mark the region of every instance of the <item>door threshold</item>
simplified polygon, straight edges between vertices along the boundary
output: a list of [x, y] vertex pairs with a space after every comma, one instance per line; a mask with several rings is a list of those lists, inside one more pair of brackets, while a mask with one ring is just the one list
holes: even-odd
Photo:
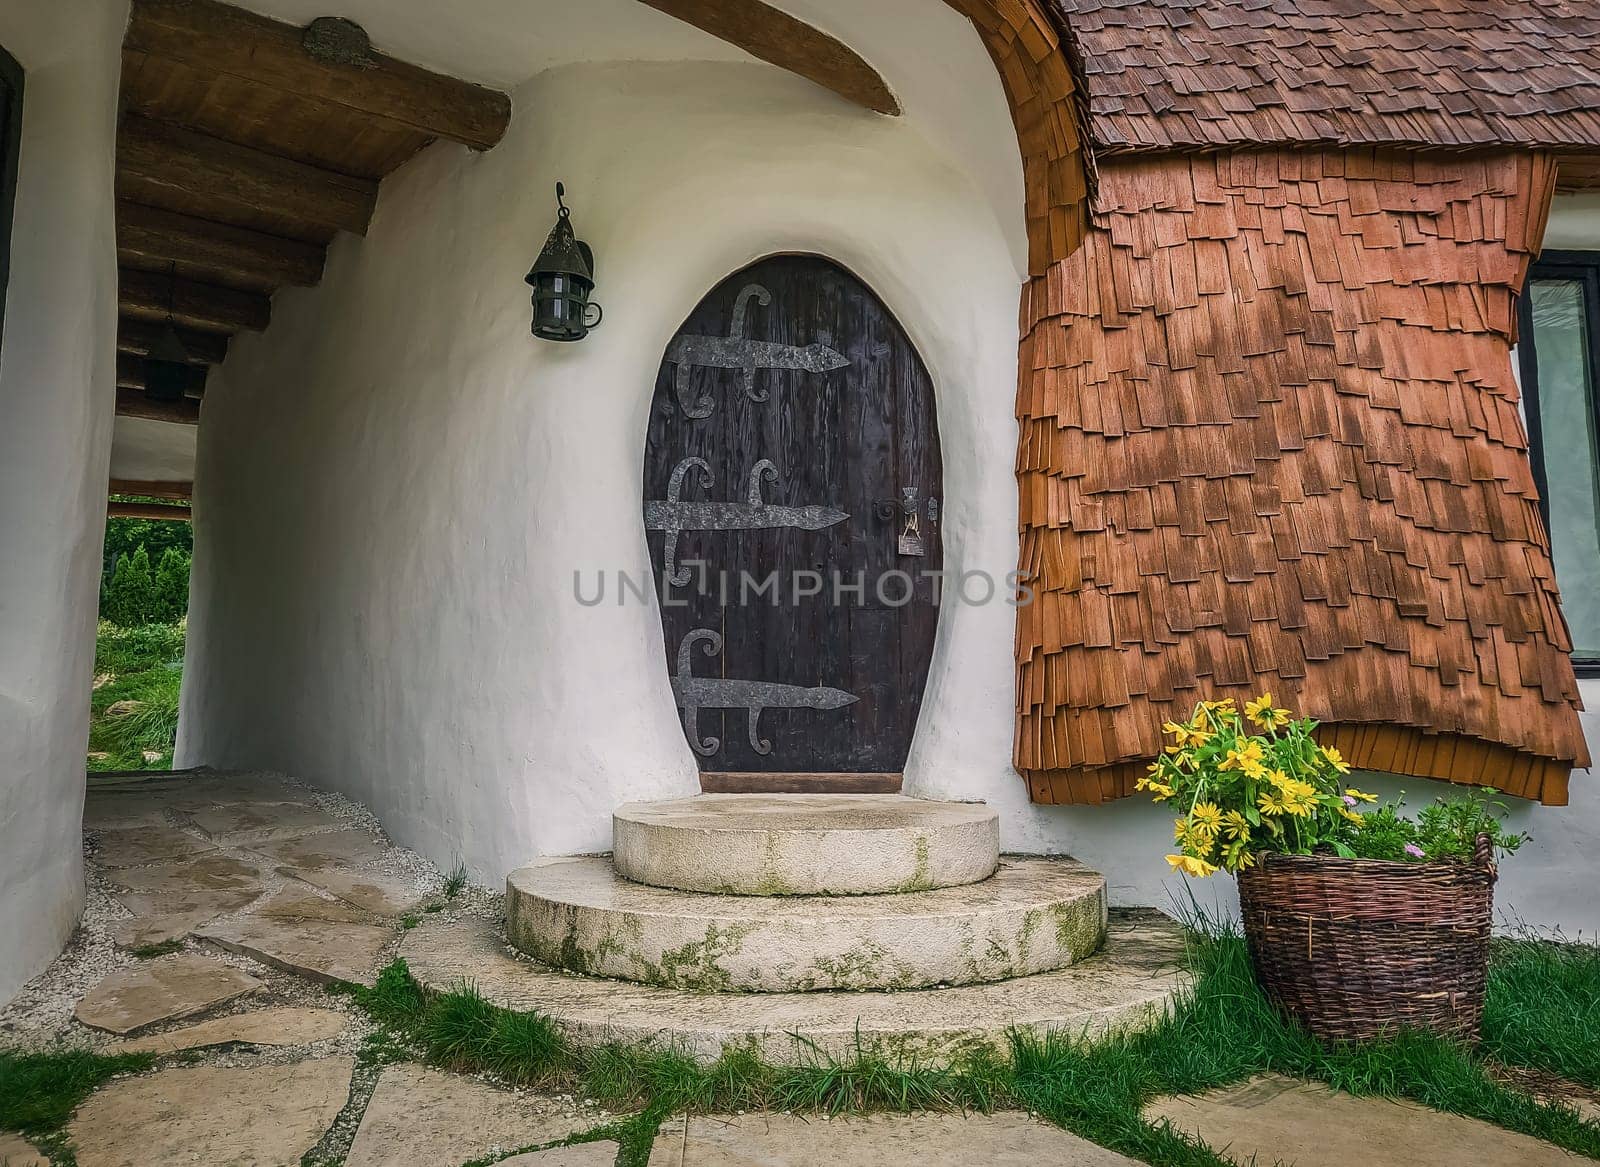
[[702, 793], [818, 793], [841, 794], [898, 794], [902, 785], [902, 773], [841, 772], [807, 773], [779, 772], [702, 772], [700, 776]]

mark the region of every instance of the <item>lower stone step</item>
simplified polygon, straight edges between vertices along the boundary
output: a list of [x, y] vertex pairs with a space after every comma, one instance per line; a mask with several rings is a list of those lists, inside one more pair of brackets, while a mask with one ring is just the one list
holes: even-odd
[[766, 896], [878, 894], [938, 889], [981, 881], [993, 875], [999, 859], [998, 814], [982, 804], [934, 801], [894, 795], [778, 794], [714, 794], [676, 800], [625, 805], [614, 814], [614, 864], [626, 879], [655, 886], [710, 893]]
[[919, 893], [856, 897], [759, 897], [712, 895], [656, 888], [622, 879], [605, 857], [545, 859], [511, 873], [507, 883], [507, 929], [512, 945], [545, 963], [577, 972], [673, 988], [712, 991], [801, 992], [844, 989], [907, 989], [999, 981], [1062, 968], [1097, 952], [1104, 938], [1106, 915], [1105, 882], [1099, 874], [1071, 859], [1010, 858], [985, 882]]
[[755, 994], [687, 992], [580, 976], [547, 967], [509, 949], [497, 920], [431, 914], [405, 935], [399, 953], [420, 983], [442, 992], [468, 984], [500, 1007], [549, 1015], [576, 1044], [648, 1044], [711, 1062], [728, 1049], [750, 1049], [776, 1065], [811, 1064], [866, 1053], [936, 1064], [981, 1047], [1003, 1057], [1009, 1053], [1012, 1030], [1038, 1037], [1053, 1031], [1091, 1037], [1152, 1025], [1173, 1002], [1184, 984], [1182, 931], [1177, 924], [1153, 911], [1113, 912], [1102, 952], [1060, 971], [992, 984], [905, 992]]

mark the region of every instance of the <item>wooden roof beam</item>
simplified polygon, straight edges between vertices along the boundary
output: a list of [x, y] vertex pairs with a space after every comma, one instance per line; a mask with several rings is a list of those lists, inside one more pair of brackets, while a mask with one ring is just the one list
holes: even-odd
[[[146, 356], [161, 332], [164, 316], [158, 321], [132, 318], [125, 315], [119, 317], [117, 340], [118, 352]], [[226, 358], [229, 336], [214, 333], [177, 328], [180, 339], [194, 364], [219, 364]]]
[[108, 491], [113, 494], [165, 499], [187, 502], [193, 498], [193, 483], [186, 481], [139, 480], [111, 478]]
[[197, 425], [199, 421], [200, 403], [192, 399], [170, 402], [160, 402], [151, 400], [138, 390], [120, 387], [117, 391], [116, 415], [178, 424]]
[[265, 209], [316, 228], [365, 233], [379, 193], [377, 181], [344, 175], [161, 122], [132, 115], [124, 117], [117, 142], [117, 183], [119, 193], [143, 204], [159, 204], [178, 198], [186, 204], [198, 197], [217, 210], [217, 217], [250, 217]]
[[[117, 387], [123, 389], [145, 392], [148, 382], [148, 371], [145, 358], [135, 354], [119, 352], [116, 359]], [[208, 371], [203, 365], [191, 365], [193, 372], [185, 395], [197, 399], [203, 394]]]
[[231, 333], [241, 330], [264, 331], [270, 319], [270, 297], [261, 294], [195, 282], [162, 274], [123, 268], [119, 270], [119, 303], [122, 314], [161, 323], [169, 317], [178, 325], [208, 331]]
[[374, 53], [362, 61], [346, 63], [314, 56], [305, 47], [303, 29], [210, 0], [135, 0], [124, 47], [227, 75], [303, 97], [332, 103], [403, 126], [485, 151], [499, 142], [509, 122], [511, 107], [508, 95]]
[[117, 207], [117, 240], [119, 259], [127, 266], [144, 267], [154, 264], [160, 271], [175, 263], [183, 270], [261, 290], [274, 290], [281, 285], [312, 286], [320, 282], [326, 251], [324, 247], [124, 201]]
[[189, 505], [165, 503], [132, 502], [109, 500], [107, 506], [108, 518], [134, 518], [152, 520], [192, 522], [192, 511]]
[[682, 20], [761, 59], [803, 77], [870, 111], [898, 117], [902, 107], [879, 73], [855, 51], [837, 39], [760, 0], [640, 0], [647, 6]]

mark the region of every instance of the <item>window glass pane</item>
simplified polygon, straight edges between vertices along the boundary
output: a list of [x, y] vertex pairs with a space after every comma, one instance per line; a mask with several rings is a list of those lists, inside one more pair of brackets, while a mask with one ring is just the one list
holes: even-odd
[[1537, 387], [1543, 463], [1546, 479], [1553, 555], [1564, 611], [1573, 637], [1575, 657], [1600, 658], [1600, 503], [1597, 498], [1597, 474], [1600, 470], [1600, 446], [1596, 439], [1591, 367], [1584, 284], [1578, 280], [1544, 279], [1532, 283], [1531, 304], [1537, 362]]

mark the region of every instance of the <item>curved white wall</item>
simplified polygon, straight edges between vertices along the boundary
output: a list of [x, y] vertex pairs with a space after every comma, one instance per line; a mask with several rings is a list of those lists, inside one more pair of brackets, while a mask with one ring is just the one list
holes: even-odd
[[0, 42], [25, 68], [24, 123], [0, 363], [0, 625], [0, 1003], [55, 955], [73, 926], [83, 898], [80, 833], [96, 604], [114, 398], [116, 279], [112, 186], [120, 43], [128, 9], [125, 0], [60, 0], [0, 5]]
[[[911, 116], [890, 120], [863, 113], [786, 74], [754, 64], [630, 64], [556, 68], [518, 91], [508, 140], [484, 156], [438, 146], [386, 182], [369, 237], [336, 244], [320, 289], [279, 293], [270, 331], [241, 340], [208, 391], [197, 468], [197, 553], [181, 762], [278, 767], [366, 799], [401, 840], [492, 882], [534, 854], [606, 849], [617, 803], [695, 790], [695, 766], [672, 705], [656, 611], [643, 605], [584, 607], [573, 598], [573, 571], [649, 572], [638, 496], [646, 412], [662, 352], [682, 318], [724, 275], [765, 254], [790, 250], [826, 253], [867, 280], [906, 326], [937, 382], [946, 472], [948, 566], [1013, 571], [1017, 265], [1014, 244], [993, 213], [994, 182], [979, 182]], [[971, 798], [1010, 785], [1012, 609], [999, 604], [946, 609], [909, 782], [915, 789], [952, 785]], [[555, 179], [566, 182], [576, 226], [596, 251], [605, 325], [583, 344], [561, 347], [531, 340], [523, 275], [550, 225]], [[973, 30], [958, 21], [947, 29], [963, 38], [947, 80], [990, 113], [1021, 170], [997, 77]]]

